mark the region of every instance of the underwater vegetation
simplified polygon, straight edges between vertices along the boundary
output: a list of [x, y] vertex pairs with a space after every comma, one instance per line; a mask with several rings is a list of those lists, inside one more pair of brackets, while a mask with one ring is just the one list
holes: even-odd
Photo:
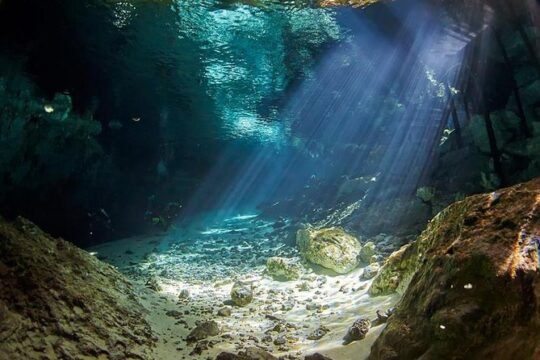
[[539, 319], [540, 173], [540, 8], [536, 1], [460, 0], [314, 0], [49, 0], [0, 0], [0, 359], [235, 359], [239, 360], [460, 359], [540, 359]]

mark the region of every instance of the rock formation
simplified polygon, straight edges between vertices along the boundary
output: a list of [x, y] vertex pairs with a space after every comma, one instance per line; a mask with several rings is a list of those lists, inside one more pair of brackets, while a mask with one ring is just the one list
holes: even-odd
[[527, 359], [540, 358], [540, 287], [538, 267], [538, 244], [540, 240], [540, 177], [530, 182], [488, 194], [473, 196], [452, 205], [436, 216], [417, 240], [391, 257], [372, 285], [371, 294], [387, 293], [401, 288], [406, 289], [394, 315], [389, 318], [387, 326], [372, 348], [370, 359]]
[[361, 247], [357, 239], [340, 228], [333, 227], [318, 230], [309, 228], [307, 229], [302, 229], [297, 232], [297, 244], [301, 253], [308, 261], [332, 270], [338, 273], [343, 274], [348, 272], [355, 268], [358, 264], [357, 258], [360, 253]]
[[103, 263], [86, 252], [61, 239], [53, 238], [25, 219], [20, 218], [12, 224], [0, 219], [0, 350], [1, 358], [18, 359], [95, 359], [99, 358], [118, 359], [149, 359], [155, 340], [150, 328], [143, 316], [143, 309], [136, 299], [129, 282], [111, 266]]

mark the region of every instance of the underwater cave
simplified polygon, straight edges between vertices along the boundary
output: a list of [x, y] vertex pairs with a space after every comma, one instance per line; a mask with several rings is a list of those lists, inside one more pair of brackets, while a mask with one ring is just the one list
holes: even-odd
[[0, 0], [0, 360], [36, 359], [99, 360], [349, 360], [540, 359], [540, 2], [529, 0]]

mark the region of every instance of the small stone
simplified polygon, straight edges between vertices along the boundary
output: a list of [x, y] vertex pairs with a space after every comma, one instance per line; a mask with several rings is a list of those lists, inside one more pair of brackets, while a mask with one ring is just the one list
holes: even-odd
[[377, 263], [373, 263], [363, 269], [363, 272], [361, 278], [363, 280], [369, 280], [375, 277], [378, 273], [380, 269], [380, 265]]
[[374, 325], [378, 325], [386, 323], [388, 321], [389, 315], [388, 313], [383, 313], [379, 310], [376, 310], [377, 319], [376, 320]]
[[327, 328], [323, 326], [321, 326], [315, 330], [310, 334], [308, 335], [307, 339], [310, 340], [318, 340], [325, 336], [330, 330]]
[[304, 360], [332, 360], [332, 359], [319, 353], [315, 353], [315, 354], [305, 356]]
[[191, 342], [202, 340], [208, 337], [220, 335], [219, 334], [221, 331], [217, 322], [210, 320], [211, 321], [206, 321], [202, 323], [193, 329], [189, 334], [186, 339], [186, 341]]
[[219, 309], [217, 313], [218, 316], [226, 317], [230, 317], [232, 313], [231, 308], [229, 307], [224, 307], [220, 309]]
[[145, 284], [146, 287], [154, 291], [158, 292], [162, 290], [162, 289], [158, 281], [155, 277], [150, 277]]
[[348, 331], [347, 335], [345, 337], [345, 342], [348, 343], [358, 340], [363, 340], [371, 327], [371, 320], [362, 318], [355, 321], [351, 327]]
[[283, 345], [287, 343], [287, 339], [282, 335], [281, 335], [277, 337], [276, 338], [273, 343], [275, 344], [273, 345]]
[[282, 303], [281, 310], [284, 311], [289, 311], [293, 309], [295, 304], [293, 303], [295, 302], [287, 302], [283, 304]]
[[253, 298], [253, 291], [252, 286], [241, 282], [235, 282], [231, 290], [231, 298], [234, 304], [241, 306], [245, 306], [252, 302]]
[[374, 243], [372, 242], [368, 242], [361, 248], [359, 256], [360, 263], [361, 262], [365, 264], [370, 264], [372, 256], [374, 256], [376, 251], [376, 247]]
[[273, 341], [273, 339], [271, 335], [268, 334], [264, 336], [261, 340], [263, 342], [268, 343], [272, 343]]
[[292, 259], [288, 259], [280, 257], [272, 257], [267, 260], [266, 265], [266, 270], [268, 274], [277, 280], [295, 280], [299, 278], [301, 274], [301, 267], [296, 261]]
[[199, 355], [202, 354], [203, 351], [208, 350], [209, 346], [209, 345], [208, 341], [199, 341], [194, 348], [190, 353], [191, 356], [195, 355]]
[[362, 284], [358, 287], [356, 291], [362, 291], [366, 289], [368, 285], [367, 283], [364, 283]]
[[312, 288], [311, 287], [308, 282], [302, 282], [301, 284], [297, 286], [300, 292], [301, 291], [308, 291]]
[[185, 289], [184, 289], [179, 293], [178, 298], [182, 300], [184, 299], [188, 299], [190, 296], [189, 290]]

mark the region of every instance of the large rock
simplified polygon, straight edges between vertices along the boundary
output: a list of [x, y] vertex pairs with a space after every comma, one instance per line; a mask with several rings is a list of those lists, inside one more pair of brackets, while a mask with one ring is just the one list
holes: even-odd
[[311, 228], [298, 230], [297, 235], [297, 244], [302, 255], [309, 261], [342, 274], [349, 272], [355, 268], [358, 264], [357, 258], [360, 252], [361, 247], [357, 239], [340, 228], [334, 227], [317, 230]]
[[145, 309], [137, 302], [132, 286], [115, 268], [100, 261], [86, 252], [63, 240], [53, 238], [25, 219], [20, 218], [12, 225], [0, 219], [0, 359], [154, 359], [153, 349], [156, 340], [144, 316]]
[[540, 177], [530, 182], [489, 194], [473, 196], [452, 205], [435, 217], [414, 244], [401, 250], [399, 255], [386, 265], [377, 279], [394, 277], [402, 261], [405, 275], [397, 278], [392, 286], [381, 286], [374, 282], [375, 289], [389, 289], [407, 285], [406, 290], [394, 314], [372, 348], [370, 359], [540, 359], [540, 280], [538, 266], [538, 243], [540, 239]]

